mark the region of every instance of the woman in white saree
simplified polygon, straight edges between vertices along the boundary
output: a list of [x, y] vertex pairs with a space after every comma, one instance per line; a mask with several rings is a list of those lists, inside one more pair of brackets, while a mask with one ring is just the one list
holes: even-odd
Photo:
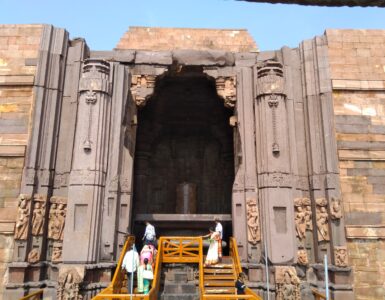
[[211, 228], [210, 229], [210, 233], [207, 235], [203, 236], [203, 238], [209, 237], [210, 244], [204, 264], [204, 266], [206, 266], [213, 265], [218, 263], [219, 256], [218, 255], [218, 246], [219, 246], [218, 242], [220, 238], [220, 233], [213, 230], [215, 229]]

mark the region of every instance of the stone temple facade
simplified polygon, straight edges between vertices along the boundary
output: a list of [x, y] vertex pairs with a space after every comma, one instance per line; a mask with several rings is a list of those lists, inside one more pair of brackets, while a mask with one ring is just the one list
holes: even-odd
[[[180, 29], [133, 27], [123, 36], [116, 49], [109, 51], [91, 51], [83, 39], [70, 39], [66, 30], [47, 25], [0, 25], [0, 270], [2, 299], [17, 299], [26, 293], [43, 287], [46, 299], [63, 299], [66, 286], [71, 286], [75, 299], [89, 299], [109, 283], [124, 237], [120, 232], [142, 233], [144, 219], [156, 224], [159, 234], [203, 234], [215, 216], [222, 220], [227, 237], [231, 235], [237, 239], [240, 256], [251, 287], [261, 295], [267, 295], [266, 273], [268, 273], [271, 299], [312, 299], [310, 288], [323, 289], [325, 276], [322, 263], [327, 253], [331, 293], [334, 299], [385, 299], [385, 30], [327, 30], [323, 35], [304, 41], [296, 49], [287, 47], [274, 51], [259, 52], [256, 44], [245, 30]], [[288, 284], [294, 292], [287, 298]], [[270, 268], [264, 269], [266, 258]]]

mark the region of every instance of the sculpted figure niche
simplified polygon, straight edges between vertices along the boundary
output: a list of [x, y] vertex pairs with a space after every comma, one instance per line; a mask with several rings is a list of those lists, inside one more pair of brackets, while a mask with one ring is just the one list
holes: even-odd
[[299, 251], [298, 249], [297, 258], [298, 256], [297, 260], [299, 265], [301, 265], [305, 266], [309, 264], [308, 257], [306, 249], [300, 249]]
[[276, 267], [276, 272], [275, 277], [277, 288], [277, 293], [276, 300], [300, 300], [300, 286], [299, 288], [300, 281], [297, 275], [294, 267]]
[[340, 199], [338, 198], [332, 197], [331, 200], [331, 219], [334, 220], [338, 220], [342, 218], [342, 212], [340, 203]]
[[66, 213], [66, 199], [61, 197], [52, 197], [51, 200], [51, 207], [49, 213], [48, 238], [55, 240], [59, 240], [62, 241], [63, 239], [63, 235], [65, 223]]
[[311, 231], [313, 229], [312, 222], [312, 215], [310, 199], [308, 198], [297, 198], [294, 200], [295, 210], [295, 217], [296, 233], [297, 237], [301, 240], [305, 238], [306, 229]]
[[327, 206], [327, 200], [324, 198], [320, 198], [316, 199], [317, 210], [316, 217], [317, 230], [318, 234], [318, 241], [328, 241], [330, 240], [328, 219], [329, 219], [328, 213], [326, 208]]
[[15, 240], [25, 240], [27, 239], [28, 229], [28, 222], [30, 213], [29, 204], [30, 200], [31, 202], [31, 197], [27, 196], [28, 195], [21, 194], [19, 197], [18, 208], [18, 212], [17, 219], [15, 227]]
[[348, 265], [347, 247], [345, 246], [336, 246], [335, 248], [334, 246], [335, 261], [335, 265], [341, 267], [347, 267]]
[[259, 213], [257, 205], [257, 200], [255, 199], [248, 199], [247, 202], [247, 216], [248, 236], [248, 240], [250, 243], [255, 245], [261, 239], [260, 235], [259, 218]]
[[38, 235], [42, 235], [44, 226], [46, 206], [46, 198], [45, 196], [36, 194], [35, 196], [34, 194], [34, 204], [32, 220], [32, 234], [36, 236]]

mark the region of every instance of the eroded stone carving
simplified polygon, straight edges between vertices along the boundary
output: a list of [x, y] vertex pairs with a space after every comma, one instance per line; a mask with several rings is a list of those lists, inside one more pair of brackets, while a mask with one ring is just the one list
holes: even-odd
[[225, 76], [221, 76], [217, 78], [216, 79], [216, 84], [217, 94], [224, 99], [224, 105], [227, 107], [231, 108], [235, 107], [236, 101], [236, 78], [235, 76], [223, 77]]
[[33, 249], [29, 252], [28, 257], [28, 262], [31, 263], [35, 263], [39, 261], [40, 259], [40, 253], [39, 249], [35, 248], [36, 249]]
[[248, 240], [250, 243], [255, 245], [261, 239], [260, 235], [259, 216], [259, 211], [257, 205], [257, 200], [255, 199], [248, 199], [247, 202], [247, 216], [248, 236]]
[[133, 75], [132, 77], [131, 88], [131, 92], [135, 103], [138, 107], [142, 107], [146, 104], [148, 97], [149, 96], [153, 93], [155, 85], [156, 76], [152, 75]]
[[318, 241], [328, 241], [330, 240], [329, 231], [329, 226], [328, 222], [329, 218], [327, 210], [327, 200], [324, 198], [319, 198], [317, 199], [316, 200], [316, 210], [317, 208], [316, 215], [316, 220], [318, 236]]
[[27, 239], [28, 231], [28, 224], [30, 212], [30, 205], [31, 197], [27, 195], [23, 194], [22, 193], [19, 197], [18, 206], [18, 211], [16, 223], [15, 228], [15, 240], [25, 240]]
[[308, 198], [296, 198], [295, 200], [294, 198], [295, 212], [295, 217], [296, 233], [297, 237], [301, 240], [305, 238], [305, 234], [306, 230], [312, 230], [312, 219], [311, 221], [312, 216], [310, 199]]
[[345, 246], [335, 246], [334, 249], [335, 261], [335, 265], [341, 267], [347, 267], [348, 265], [347, 247]]
[[51, 205], [49, 213], [48, 236], [50, 239], [63, 241], [63, 236], [65, 223], [66, 213], [67, 199], [63, 197], [58, 197], [54, 196], [50, 199]]
[[43, 195], [37, 194], [35, 194], [34, 197], [33, 207], [32, 226], [32, 235], [38, 236], [43, 234], [43, 230], [45, 221], [46, 203], [47, 197]]
[[260, 64], [257, 69], [257, 99], [266, 98], [268, 105], [272, 110], [272, 123], [273, 139], [272, 150], [273, 154], [279, 154], [280, 150], [279, 145], [277, 139], [277, 113], [276, 111], [280, 102], [286, 98], [284, 91], [285, 85], [283, 67], [278, 61], [269, 60]]
[[300, 300], [300, 281], [297, 275], [294, 267], [281, 267], [277, 266], [276, 269], [275, 278], [277, 291], [276, 300]]
[[306, 249], [299, 249], [297, 253], [297, 258], [298, 256], [297, 260], [299, 265], [304, 265], [304, 266], [308, 265], [309, 261], [308, 262], [308, 257]]
[[58, 279], [59, 288], [58, 286], [57, 296], [58, 300], [80, 300], [84, 298], [79, 294], [79, 287], [82, 280], [82, 279], [78, 272], [74, 269], [70, 269], [65, 272], [59, 275], [59, 281]]
[[58, 263], [62, 261], [62, 243], [60, 242], [56, 242], [53, 244], [53, 248], [51, 260], [54, 263]]
[[331, 212], [331, 219], [334, 220], [338, 220], [342, 218], [342, 212], [340, 203], [340, 199], [338, 198], [332, 197], [331, 200], [331, 204], [330, 208]]

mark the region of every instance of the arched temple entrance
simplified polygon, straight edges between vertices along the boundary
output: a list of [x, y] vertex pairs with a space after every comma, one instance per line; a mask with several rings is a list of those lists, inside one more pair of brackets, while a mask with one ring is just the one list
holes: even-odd
[[227, 234], [231, 234], [231, 203], [234, 174], [233, 130], [229, 123], [232, 111], [223, 105], [223, 101], [217, 94], [214, 80], [198, 70], [190, 70], [165, 75], [157, 80], [153, 94], [147, 103], [138, 113], [137, 139], [134, 166], [134, 200], [133, 204], [134, 230], [139, 235], [143, 233], [143, 220], [149, 220], [157, 225], [159, 234], [176, 235], [205, 233], [216, 215], [224, 222]]

